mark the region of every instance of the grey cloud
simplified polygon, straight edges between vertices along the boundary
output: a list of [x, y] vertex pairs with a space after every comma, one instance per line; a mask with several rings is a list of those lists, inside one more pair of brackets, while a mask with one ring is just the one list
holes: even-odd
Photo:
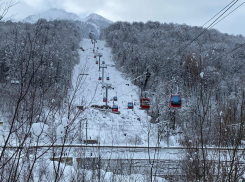
[[[11, 9], [10, 13], [14, 14], [18, 13], [19, 19], [24, 18], [29, 15], [39, 13], [50, 8], [59, 8], [69, 12], [75, 13], [81, 16], [87, 15], [91, 13], [97, 13], [112, 21], [130, 21], [128, 22], [139, 21], [146, 22], [149, 20], [169, 23], [170, 22], [195, 26], [201, 26], [208, 20], [228, 4], [232, 0], [219, 0], [215, 1], [211, 0], [202, 1], [194, 0], [127, 0], [35, 0], [21, 0], [24, 1]], [[244, 11], [245, 13], [245, 4], [221, 22], [214, 27], [222, 32], [226, 32], [232, 34], [243, 34], [244, 27], [242, 23], [245, 18]], [[234, 7], [238, 6], [240, 2], [234, 6]], [[35, 4], [30, 2], [36, 2], [36, 7]]]

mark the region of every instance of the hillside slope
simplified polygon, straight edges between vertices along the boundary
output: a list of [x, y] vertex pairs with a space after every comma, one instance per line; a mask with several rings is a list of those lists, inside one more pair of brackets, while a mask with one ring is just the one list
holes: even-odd
[[[81, 44], [85, 51], [80, 51], [80, 63], [75, 68], [73, 78], [73, 87], [76, 84], [78, 76], [82, 74], [88, 74], [85, 79], [82, 89], [77, 95], [76, 104], [84, 103], [86, 107], [85, 114], [88, 121], [88, 138], [99, 139], [101, 145], [107, 145], [111, 144], [120, 145], [146, 145], [148, 140], [147, 135], [149, 131], [150, 134], [150, 145], [155, 146], [157, 141], [157, 127], [149, 123], [150, 119], [145, 110], [140, 110], [139, 101], [139, 88], [133, 85], [130, 80], [126, 79], [125, 76], [115, 69], [113, 60], [112, 60], [109, 47], [105, 47], [105, 41], [99, 41], [96, 44], [96, 51], [94, 55], [93, 51], [91, 41], [85, 39]], [[95, 60], [99, 60], [98, 56], [95, 58], [93, 57], [98, 53], [104, 54], [99, 61], [104, 61], [107, 68], [105, 70], [105, 77], [109, 76], [110, 80], [105, 79], [104, 83], [110, 85], [114, 89], [108, 89], [108, 104], [111, 108], [113, 104], [113, 97], [117, 96], [119, 101], [115, 101], [119, 108], [120, 114], [115, 114], [110, 111], [112, 110], [102, 110], [91, 108], [92, 105], [102, 106], [106, 103], [102, 101], [106, 91], [102, 87], [102, 81], [97, 80], [100, 74], [101, 77], [102, 69], [99, 73], [99, 67]], [[133, 110], [127, 108], [128, 102], [134, 102], [135, 105]]]

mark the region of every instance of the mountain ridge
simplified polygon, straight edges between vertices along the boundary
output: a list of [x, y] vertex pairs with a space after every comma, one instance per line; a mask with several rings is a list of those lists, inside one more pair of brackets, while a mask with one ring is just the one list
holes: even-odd
[[22, 21], [30, 23], [34, 23], [37, 21], [42, 18], [48, 20], [46, 21], [61, 20], [71, 20], [75, 21], [88, 22], [92, 21], [97, 20], [105, 22], [109, 24], [113, 23], [113, 22], [107, 19], [102, 16], [95, 13], [92, 13], [85, 17], [79, 17], [77, 14], [68, 12], [62, 9], [52, 8], [45, 11], [43, 12], [35, 15], [31, 15], [27, 17]]
[[86, 20], [85, 21], [91, 20], [91, 19], [95, 20], [99, 20], [104, 21], [110, 24], [113, 23], [113, 22], [107, 19], [102, 16], [95, 13], [92, 13], [82, 19]]
[[35, 23], [37, 21], [42, 18], [42, 19], [46, 19], [47, 21], [60, 20], [74, 20], [72, 21], [80, 20], [80, 17], [77, 15], [73, 13], [69, 13], [61, 9], [53, 8], [50, 9], [41, 13], [35, 15], [31, 15], [27, 17], [22, 21], [30, 23]]
[[92, 25], [96, 30], [99, 35], [102, 28], [103, 29], [109, 26], [113, 22], [95, 13], [92, 13], [87, 16], [83, 18], [79, 17], [77, 14], [73, 13], [66, 12], [66, 11], [62, 9], [52, 8], [45, 11], [43, 12], [35, 15], [31, 15], [27, 17], [23, 20], [23, 22], [32, 23], [32, 24], [37, 22], [40, 19], [46, 19], [47, 21], [60, 20], [64, 20], [79, 21], [84, 23], [88, 23]]

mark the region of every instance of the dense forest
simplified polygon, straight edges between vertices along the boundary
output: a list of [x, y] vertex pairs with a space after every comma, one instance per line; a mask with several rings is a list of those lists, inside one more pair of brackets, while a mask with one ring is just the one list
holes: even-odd
[[[235, 181], [238, 174], [234, 165], [226, 171], [222, 169], [218, 166], [206, 160], [209, 155], [205, 147], [211, 146], [239, 148], [243, 142], [244, 138], [244, 89], [245, 77], [244, 67], [245, 50], [242, 46], [245, 42], [245, 38], [241, 35], [236, 36], [221, 33], [214, 29], [208, 30], [204, 28], [195, 26], [181, 25], [170, 23], [170, 24], [148, 21], [147, 23], [137, 22], [130, 23], [126, 22], [116, 22], [104, 30], [103, 34], [107, 42], [107, 45], [112, 48], [113, 58], [118, 69], [126, 73], [133, 83], [141, 87], [144, 91], [148, 91], [148, 96], [151, 100], [151, 110], [149, 113], [152, 117], [152, 123], [158, 124], [160, 138], [165, 140], [168, 126], [171, 127], [171, 136], [181, 134], [182, 138], [180, 144], [188, 148], [195, 148], [198, 150], [186, 150], [186, 158], [183, 163], [186, 180], [206, 180], [210, 181], [221, 180]], [[168, 106], [169, 94], [181, 94], [182, 104], [182, 108], [178, 109], [170, 110]], [[229, 156], [231, 161], [235, 160], [240, 161], [237, 150]], [[212, 170], [220, 171], [220, 178], [216, 178]], [[149, 70], [151, 76], [147, 78], [146, 74]], [[221, 156], [216, 156], [217, 160]]]
[[[47, 152], [42, 152], [41, 156], [36, 150], [34, 160], [29, 158], [30, 154], [34, 150], [24, 150], [23, 146], [27, 147], [35, 143], [36, 145], [45, 138], [54, 143], [57, 142], [56, 133], [56, 128], [60, 125], [62, 125], [62, 121], [56, 122], [55, 117], [66, 117], [68, 121], [74, 119], [71, 113], [72, 109], [79, 114], [81, 113], [71, 108], [71, 98], [72, 81], [71, 79], [74, 66], [79, 63], [79, 58], [78, 49], [83, 38], [87, 38], [91, 31], [97, 32], [91, 24], [71, 21], [56, 20], [47, 22], [45, 19], [41, 19], [34, 24], [20, 22], [16, 23], [10, 21], [0, 22], [0, 96], [0, 108], [1, 126], [3, 126], [1, 132], [1, 139], [2, 143], [0, 155], [0, 181], [33, 181], [33, 170], [38, 169], [42, 170], [42, 165], [48, 165], [37, 160]], [[11, 154], [7, 148], [13, 144], [21, 147]], [[24, 172], [20, 169], [24, 166], [29, 169], [29, 173]], [[40, 132], [35, 132], [34, 128], [39, 128]], [[68, 136], [63, 139], [65, 143]], [[34, 167], [38, 162], [38, 167]], [[56, 179], [59, 176], [57, 172]]]
[[82, 37], [88, 38], [89, 32], [93, 31], [94, 27], [91, 25], [79, 22], [65, 21], [59, 21], [57, 20], [49, 22], [41, 18], [36, 24], [24, 23], [14, 23], [10, 21], [5, 22], [1, 22], [0, 31], [1, 42], [0, 43], [0, 82], [3, 88], [4, 97], [1, 97], [1, 109], [5, 111], [10, 110], [13, 98], [14, 90], [26, 90], [28, 93], [32, 89], [38, 89], [42, 94], [42, 100], [45, 101], [56, 100], [58, 105], [66, 95], [71, 83], [71, 76], [73, 68], [77, 64], [79, 59], [77, 50]]
[[[224, 112], [222, 118], [227, 119], [221, 124], [228, 125], [241, 123], [239, 118], [230, 118], [233, 114], [239, 117], [241, 111], [239, 106], [242, 104], [244, 77], [244, 62], [245, 52], [244, 48], [237, 49], [229, 54], [224, 55], [229, 51], [243, 44], [245, 40], [243, 36], [235, 36], [221, 33], [213, 29], [209, 30], [188, 46], [189, 43], [204, 30], [204, 28], [173, 24], [161, 24], [158, 22], [139, 23], [135, 22], [131, 24], [127, 22], [118, 22], [108, 27], [104, 32], [108, 46], [112, 47], [112, 50], [117, 67], [133, 79], [149, 71], [151, 75], [145, 87], [153, 101], [153, 115], [160, 115], [159, 122], [167, 119], [166, 117], [168, 110], [168, 98], [171, 93], [180, 93], [183, 101], [183, 108], [176, 112], [176, 127], [180, 127], [184, 130], [188, 130], [187, 136], [197, 141], [199, 136], [196, 132], [200, 129], [200, 117], [204, 119], [201, 126], [207, 131], [204, 131], [205, 143], [211, 145], [213, 144], [218, 145], [217, 140], [211, 140], [216, 133], [220, 123], [220, 112]], [[145, 84], [146, 76], [133, 80], [136, 85]], [[221, 145], [226, 145], [234, 139], [230, 138], [226, 141]], [[227, 112], [231, 109], [229, 114]]]

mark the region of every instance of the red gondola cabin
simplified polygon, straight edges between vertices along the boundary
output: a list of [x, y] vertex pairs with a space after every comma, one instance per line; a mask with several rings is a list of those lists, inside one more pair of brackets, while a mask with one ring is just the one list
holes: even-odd
[[170, 95], [169, 106], [171, 107], [180, 108], [182, 104], [180, 95], [178, 94], [172, 94]]
[[140, 105], [141, 109], [150, 109], [150, 99], [148, 98], [141, 98], [140, 101]]
[[103, 97], [103, 102], [107, 102], [107, 98], [105, 97]]
[[98, 61], [96, 61], [96, 64], [98, 64]]
[[112, 110], [112, 112], [118, 112], [118, 106], [117, 105], [113, 105]]
[[116, 95], [115, 97], [114, 95], [113, 100], [116, 101], [118, 100]]
[[99, 77], [98, 80], [102, 80], [102, 77]]

